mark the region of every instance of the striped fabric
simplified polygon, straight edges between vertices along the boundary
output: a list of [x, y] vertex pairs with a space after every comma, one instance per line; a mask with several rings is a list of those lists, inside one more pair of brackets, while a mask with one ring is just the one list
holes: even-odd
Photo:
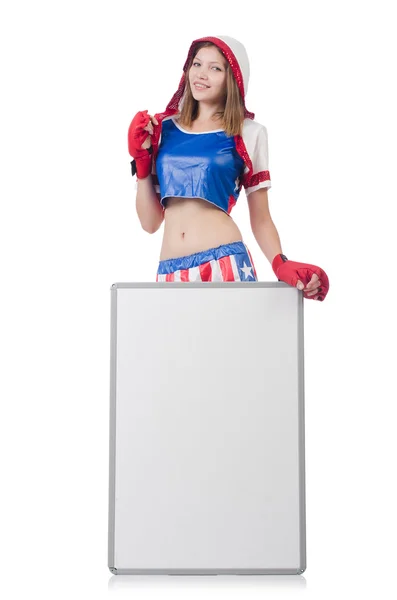
[[201, 281], [205, 282], [216, 281], [241, 281], [245, 282], [254, 281], [258, 281], [257, 276], [250, 252], [247, 246], [242, 241], [227, 244], [198, 253], [179, 258], [160, 261], [156, 277], [156, 282], [194, 282]]

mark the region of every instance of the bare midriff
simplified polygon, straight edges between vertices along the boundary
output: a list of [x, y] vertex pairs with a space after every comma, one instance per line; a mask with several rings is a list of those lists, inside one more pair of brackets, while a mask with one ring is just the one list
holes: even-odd
[[164, 227], [164, 232], [160, 256], [160, 261], [185, 256], [212, 248], [242, 240], [242, 234], [230, 215], [204, 199], [192, 198], [178, 198], [170, 197], [165, 200]]

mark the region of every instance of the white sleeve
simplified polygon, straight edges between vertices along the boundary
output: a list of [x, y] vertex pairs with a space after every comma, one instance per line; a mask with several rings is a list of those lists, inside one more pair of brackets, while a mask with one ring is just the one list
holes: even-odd
[[268, 137], [266, 127], [262, 125], [258, 130], [254, 140], [251, 141], [251, 148], [247, 148], [252, 162], [252, 173], [249, 180], [245, 182], [244, 186], [247, 197], [253, 191], [262, 188], [271, 188], [271, 182], [269, 168]]

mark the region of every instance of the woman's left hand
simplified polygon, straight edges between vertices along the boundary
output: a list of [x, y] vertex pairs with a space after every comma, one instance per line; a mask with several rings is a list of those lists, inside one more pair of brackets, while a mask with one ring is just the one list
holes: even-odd
[[315, 265], [287, 260], [284, 262], [278, 259], [279, 255], [273, 260], [273, 269], [278, 279], [303, 291], [303, 294], [305, 298], [323, 301], [328, 293], [329, 287], [329, 282], [328, 277], [323, 269]]
[[301, 280], [298, 280], [296, 287], [304, 292], [303, 294], [305, 298], [323, 301], [328, 291], [328, 287], [324, 294], [324, 285], [321, 284], [324, 279], [325, 272], [323, 271], [322, 281], [317, 274], [318, 273], [313, 273], [310, 281], [305, 287]]

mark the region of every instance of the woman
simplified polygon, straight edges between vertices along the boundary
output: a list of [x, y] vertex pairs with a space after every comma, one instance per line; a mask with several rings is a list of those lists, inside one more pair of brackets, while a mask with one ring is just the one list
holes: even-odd
[[132, 157], [132, 174], [137, 174], [137, 212], [143, 228], [153, 234], [165, 220], [164, 235], [156, 281], [256, 281], [257, 277], [251, 255], [239, 229], [230, 215], [243, 186], [247, 197], [253, 234], [279, 280], [302, 289], [306, 298], [324, 300], [329, 288], [328, 277], [322, 269], [310, 264], [290, 261], [282, 252], [279, 236], [269, 212], [267, 192], [271, 185], [268, 163], [267, 129], [253, 120], [255, 115], [246, 109], [245, 100], [249, 77], [249, 62], [244, 46], [233, 38], [225, 36], [199, 38], [193, 41], [190, 47], [179, 86], [164, 112], [151, 116], [147, 110], [138, 112], [131, 123], [128, 134], [129, 151]]

